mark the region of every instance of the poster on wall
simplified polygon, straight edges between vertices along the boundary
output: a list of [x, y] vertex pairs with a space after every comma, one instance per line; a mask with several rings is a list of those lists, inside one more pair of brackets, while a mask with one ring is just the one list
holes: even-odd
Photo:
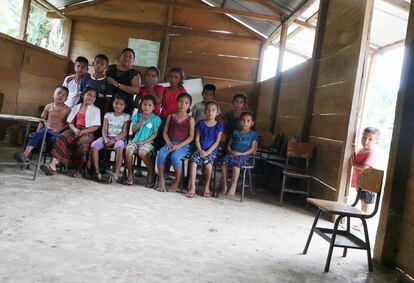
[[143, 67], [158, 66], [158, 62], [160, 47], [160, 42], [133, 38], [129, 38], [128, 43], [128, 47], [134, 50], [136, 56], [135, 58], [134, 65]]

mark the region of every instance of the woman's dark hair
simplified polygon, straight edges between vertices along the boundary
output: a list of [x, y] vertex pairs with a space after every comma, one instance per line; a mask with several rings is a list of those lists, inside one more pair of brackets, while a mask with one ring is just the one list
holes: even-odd
[[86, 64], [87, 67], [89, 65], [89, 63], [88, 59], [82, 56], [78, 56], [75, 61], [75, 63], [82, 63]]
[[243, 100], [245, 105], [247, 104], [247, 96], [246, 94], [242, 92], [239, 92], [235, 94], [234, 95], [232, 99], [232, 103], [233, 102], [237, 99], [239, 98]]
[[88, 86], [81, 92], [80, 96], [80, 100], [79, 98], [78, 104], [81, 103], [82, 105], [84, 98], [85, 94], [90, 91], [91, 91], [91, 90], [95, 92], [95, 96], [97, 99], [98, 95], [98, 91], [94, 88], [90, 86]]
[[140, 102], [140, 106], [143, 102], [144, 101], [152, 101], [154, 106], [157, 104], [155, 97], [154, 97], [151, 95], [147, 95], [143, 97], [142, 97]]
[[157, 67], [153, 66], [151, 66], [147, 68], [145, 72], [146, 72], [146, 73], [150, 71], [154, 71], [157, 75], [157, 77], [160, 77], [160, 71]]
[[121, 55], [126, 52], [130, 52], [134, 55], [133, 56], [135, 60], [135, 53], [133, 49], [129, 48], [124, 48], [120, 54]]
[[243, 112], [240, 116], [240, 120], [243, 116], [250, 116], [252, 119], [252, 121], [255, 121], [255, 114], [251, 111], [247, 111]]
[[177, 73], [181, 76], [180, 77], [179, 87], [183, 87], [184, 79], [185, 79], [184, 70], [182, 68], [176, 67], [175, 68], [171, 68], [169, 72], [170, 73]]
[[95, 56], [94, 61], [96, 61], [98, 59], [106, 61], [107, 64], [109, 64], [109, 60], [107, 56], [104, 54], [99, 54]]

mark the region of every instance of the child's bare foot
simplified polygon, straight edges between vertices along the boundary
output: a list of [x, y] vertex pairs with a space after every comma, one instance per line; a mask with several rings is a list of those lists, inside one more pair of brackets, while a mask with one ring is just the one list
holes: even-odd
[[178, 188], [178, 184], [174, 183], [166, 189], [168, 190], [166, 191], [171, 192], [176, 192]]
[[186, 197], [191, 198], [195, 197], [195, 191], [191, 190], [189, 190], [186, 195]]
[[203, 196], [207, 198], [210, 198], [211, 196], [210, 191], [204, 191]]
[[232, 185], [227, 193], [227, 194], [226, 196], [230, 198], [234, 197], [236, 189], [236, 188], [237, 187]]
[[165, 192], [166, 190], [165, 186], [160, 184], [158, 184], [157, 189], [157, 191], [161, 192]]

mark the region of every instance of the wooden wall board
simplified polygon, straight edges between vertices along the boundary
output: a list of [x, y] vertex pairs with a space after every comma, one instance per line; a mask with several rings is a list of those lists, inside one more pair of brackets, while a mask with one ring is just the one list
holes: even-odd
[[335, 198], [336, 192], [334, 189], [329, 188], [318, 180], [317, 179], [313, 179], [311, 183], [311, 184], [310, 198], [327, 199], [327, 200]]
[[297, 116], [278, 116], [276, 122], [274, 130], [273, 128], [273, 133], [277, 134], [281, 134], [285, 135], [285, 138], [289, 140], [293, 137], [298, 137], [300, 133], [301, 127], [300, 123], [301, 121], [301, 117]]
[[399, 250], [398, 255], [396, 261], [397, 266], [403, 270], [403, 271], [413, 277], [414, 271], [414, 236], [413, 238], [414, 232], [414, 224], [407, 222], [402, 222], [401, 229], [401, 235], [398, 250]]
[[[0, 92], [4, 94], [4, 99], [2, 107], [0, 110], [0, 113], [10, 114], [14, 114], [16, 110], [17, 102], [17, 95], [19, 84], [20, 76], [20, 72], [13, 69], [7, 69], [0, 66], [0, 77], [2, 78], [0, 81]], [[4, 56], [0, 58], [0, 61], [2, 61], [2, 58], [8, 56]]]
[[353, 84], [350, 82], [339, 82], [339, 83], [316, 87], [313, 108], [313, 114], [332, 113], [347, 113], [349, 108], [349, 94], [352, 94]]
[[24, 55], [24, 60], [23, 65], [21, 71], [27, 73], [38, 75], [39, 77], [52, 78], [63, 82], [64, 76], [67, 72], [68, 62], [59, 58], [53, 57], [39, 50], [31, 49], [26, 47]]
[[347, 130], [348, 126], [349, 117], [348, 113], [344, 114], [329, 114], [325, 115], [321, 114], [312, 114], [312, 123], [310, 131], [310, 136], [316, 136], [325, 138], [339, 141], [343, 141], [346, 137]]
[[259, 83], [257, 97], [258, 95], [256, 122], [256, 129], [260, 132], [271, 132], [272, 130], [270, 125], [272, 120], [271, 113], [272, 100], [274, 99], [275, 93], [275, 85], [276, 81], [275, 77], [266, 80]]
[[335, 5], [330, 5], [329, 10], [326, 21], [326, 26], [331, 26], [329, 25], [334, 24], [339, 21], [344, 17], [351, 17], [356, 13], [360, 13], [358, 12], [365, 9], [366, 1], [356, 0], [347, 0], [345, 1], [335, 1]]
[[0, 66], [3, 68], [7, 68], [13, 70], [20, 70], [23, 63], [25, 47], [17, 45], [16, 43], [10, 40], [0, 37], [0, 54], [3, 54], [0, 58], [0, 62], [1, 62]]

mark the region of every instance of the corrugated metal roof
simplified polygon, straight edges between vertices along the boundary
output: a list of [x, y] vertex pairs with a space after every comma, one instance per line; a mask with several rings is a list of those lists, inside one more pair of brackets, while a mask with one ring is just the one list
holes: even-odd
[[85, 0], [49, 0], [47, 1], [53, 5], [58, 8], [62, 8], [62, 7], [78, 3], [83, 2], [88, 2]]

